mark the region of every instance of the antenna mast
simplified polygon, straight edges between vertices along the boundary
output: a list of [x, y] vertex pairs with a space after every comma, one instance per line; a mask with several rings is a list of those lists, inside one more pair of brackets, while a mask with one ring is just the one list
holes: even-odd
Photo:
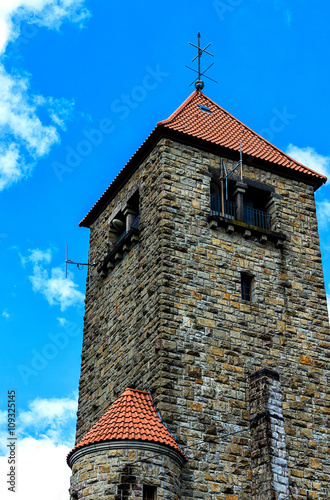
[[[243, 126], [242, 134], [242, 138], [240, 142], [240, 158], [239, 160], [233, 168], [228, 172], [225, 163], [221, 157], [220, 162], [220, 173], [221, 177], [220, 177], [222, 188], [222, 199], [223, 197], [223, 180], [225, 180], [226, 194], [226, 200], [228, 200], [228, 179], [231, 174], [239, 167], [240, 173], [240, 180], [243, 181], [243, 160], [242, 141], [244, 137], [245, 128]], [[222, 204], [222, 214], [224, 214], [224, 207]]]
[[204, 87], [204, 82], [200, 79], [203, 75], [210, 80], [216, 83], [218, 83], [216, 81], [209, 77], [205, 75], [206, 71], [212, 67], [214, 63], [211, 64], [207, 69], [202, 72], [201, 71], [201, 57], [204, 52], [209, 55], [213, 57], [215, 56], [206, 50], [211, 44], [210, 42], [204, 49], [201, 49], [200, 41], [201, 37], [200, 33], [198, 33], [198, 45], [192, 44], [194, 43], [189, 42], [189, 44], [198, 49], [198, 53], [192, 60], [193, 63], [198, 57], [198, 71], [188, 66], [185, 66], [199, 75], [198, 76], [190, 85], [191, 86], [194, 82], [196, 90], [201, 91]]
[[79, 270], [82, 270], [84, 266], [88, 266], [88, 269], [91, 265], [89, 261], [89, 257], [88, 259], [88, 263], [85, 263], [75, 262], [70, 259], [68, 259], [68, 245], [66, 245], [66, 257], [65, 261], [66, 267], [66, 276], [65, 276], [67, 279], [67, 268], [68, 264], [71, 264], [76, 265]]

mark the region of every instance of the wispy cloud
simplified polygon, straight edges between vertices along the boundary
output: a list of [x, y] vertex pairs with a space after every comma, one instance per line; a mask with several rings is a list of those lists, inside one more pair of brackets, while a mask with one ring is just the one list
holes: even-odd
[[318, 153], [314, 148], [310, 147], [304, 147], [300, 148], [290, 143], [286, 151], [287, 154], [300, 163], [315, 171], [328, 177], [329, 179], [330, 173], [330, 156], [325, 156]]
[[44, 399], [38, 398], [29, 403], [28, 410], [19, 412], [19, 427], [23, 433], [29, 432], [34, 434], [34, 437], [46, 436], [52, 439], [54, 444], [70, 444], [74, 436], [72, 434], [72, 423], [75, 421], [77, 409], [77, 398], [58, 398]]
[[66, 279], [64, 268], [60, 267], [48, 268], [51, 262], [52, 257], [52, 253], [50, 249], [43, 251], [39, 249], [29, 250], [30, 254], [28, 257], [21, 256], [21, 261], [24, 267], [29, 263], [33, 265], [33, 274], [29, 276], [34, 291], [42, 294], [51, 306], [56, 305], [60, 306], [61, 312], [72, 306], [78, 306], [82, 304], [84, 300], [84, 294], [78, 290], [78, 285], [74, 283], [74, 279], [73, 273], [69, 272]]
[[[56, 398], [44, 399], [38, 398], [30, 402], [27, 409], [23, 410], [19, 413], [17, 424], [18, 433], [18, 461], [17, 465], [18, 481], [18, 488], [14, 495], [16, 500], [23, 500], [30, 498], [41, 500], [45, 499], [45, 490], [49, 500], [68, 500], [69, 479], [72, 472], [66, 463], [66, 456], [74, 444], [74, 439], [77, 403], [77, 396], [66, 398]], [[7, 451], [7, 412], [0, 412], [0, 456], [0, 476], [4, 478], [8, 472], [8, 465], [6, 457]], [[0, 481], [0, 492], [1, 498], [9, 498], [6, 481]], [[56, 475], [56, 481], [54, 481], [54, 470]], [[49, 484], [53, 485], [49, 489]]]
[[50, 264], [52, 257], [52, 253], [51, 249], [48, 249], [44, 251], [39, 249], [32, 249], [34, 250], [29, 250], [30, 254], [29, 256], [25, 257], [21, 255], [20, 256], [22, 265], [25, 267], [27, 263], [31, 263], [35, 265], [48, 264]]
[[[90, 14], [84, 6], [84, 0], [7, 0], [0, 8], [0, 134], [1, 141], [0, 150], [0, 190], [7, 188], [18, 181], [29, 176], [38, 161], [49, 153], [51, 148], [60, 141], [60, 130], [64, 129], [73, 109], [73, 102], [65, 99], [56, 99], [35, 94], [30, 91], [29, 75], [13, 70], [9, 73], [5, 68], [4, 63], [5, 52], [9, 43], [15, 43], [20, 33], [20, 26], [23, 21], [28, 21], [38, 26], [58, 30], [63, 23], [67, 21], [75, 23], [82, 27], [83, 22]], [[41, 120], [41, 110], [47, 115], [46, 119]]]
[[317, 218], [319, 226], [322, 229], [326, 229], [328, 226], [330, 222], [330, 201], [328, 200], [323, 200], [325, 201], [321, 201], [317, 202]]
[[65, 327], [68, 323], [68, 322], [65, 318], [59, 317], [57, 317], [57, 321], [58, 319], [59, 324], [61, 327]]
[[6, 2], [2, 2], [0, 13], [0, 53], [4, 52], [9, 42], [13, 42], [20, 36], [20, 26], [23, 21], [27, 21], [32, 23], [37, 26], [58, 30], [64, 22], [68, 22], [77, 23], [81, 28], [86, 19], [90, 17], [90, 13], [85, 6], [85, 0], [6, 0]]
[[10, 318], [10, 314], [8, 313], [6, 309], [5, 309], [2, 314], [2, 317], [7, 318], [5, 319], [9, 319]]
[[7, 411], [0, 411], [0, 427], [6, 424], [7, 422], [8, 415]]

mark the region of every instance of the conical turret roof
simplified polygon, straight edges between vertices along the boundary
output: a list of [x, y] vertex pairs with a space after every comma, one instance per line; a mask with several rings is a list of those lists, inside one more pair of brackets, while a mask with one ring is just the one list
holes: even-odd
[[162, 420], [154, 405], [150, 392], [127, 388], [124, 392], [76, 445], [67, 456], [68, 462], [72, 454], [83, 447], [103, 442], [121, 440], [148, 441], [167, 446], [177, 451], [186, 461], [187, 459], [176, 439]]

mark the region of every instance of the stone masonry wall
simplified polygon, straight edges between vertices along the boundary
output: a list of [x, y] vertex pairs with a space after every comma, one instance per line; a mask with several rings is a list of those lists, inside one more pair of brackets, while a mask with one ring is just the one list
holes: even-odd
[[157, 488], [157, 500], [176, 500], [180, 499], [181, 475], [181, 469], [176, 461], [163, 455], [156, 455], [152, 452], [131, 449], [133, 450], [113, 450], [91, 453], [83, 457], [73, 465], [70, 492], [70, 500], [121, 500], [128, 499], [142, 500], [143, 485], [149, 485]]
[[159, 280], [161, 255], [157, 225], [159, 217], [161, 194], [157, 188], [162, 174], [160, 166], [161, 145], [148, 158], [92, 226], [90, 238], [90, 261], [99, 263], [107, 253], [106, 243], [109, 237], [109, 219], [114, 212], [124, 207], [134, 190], [139, 186], [140, 198], [140, 242], [135, 245], [105, 278], [101, 277], [97, 270], [97, 266], [91, 268], [91, 276], [87, 281], [81, 373], [79, 392], [79, 401], [77, 431], [77, 442], [105, 412], [105, 411], [126, 388], [135, 386], [139, 389], [152, 389], [158, 378], [158, 371], [156, 351], [160, 344]]
[[250, 418], [251, 440], [251, 455], [252, 497], [257, 500], [266, 498], [270, 500], [289, 500], [289, 487], [287, 461], [285, 433], [282, 404], [281, 386], [278, 374], [274, 370], [262, 369], [250, 375]]
[[[222, 228], [210, 229], [207, 220], [210, 210], [210, 169], [219, 170], [219, 158], [212, 154], [163, 139], [91, 228], [91, 259], [100, 259], [105, 252], [107, 222], [111, 213], [136, 184], [140, 186], [140, 240], [103, 280], [93, 268], [90, 288], [87, 292], [77, 434], [78, 440], [127, 386], [134, 384], [140, 389], [149, 389], [166, 423], [179, 440], [190, 460], [183, 470], [182, 499], [252, 500], [249, 395], [249, 375], [262, 367], [274, 368], [279, 374], [282, 386], [284, 423], [286, 438], [290, 499], [330, 499], [329, 423], [330, 408], [329, 329], [313, 191], [309, 185], [249, 166], [243, 165], [243, 178], [259, 181], [273, 187], [278, 196], [277, 217], [280, 229], [288, 237], [283, 249], [276, 248], [272, 242], [260, 243], [253, 238], [245, 239], [238, 233], [229, 234]], [[254, 292], [253, 303], [241, 300], [240, 277], [245, 270], [254, 274]]]

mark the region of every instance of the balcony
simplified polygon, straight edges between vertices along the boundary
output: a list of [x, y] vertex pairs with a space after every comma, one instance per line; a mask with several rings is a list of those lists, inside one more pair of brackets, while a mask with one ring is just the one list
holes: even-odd
[[[221, 199], [219, 195], [215, 195], [211, 197], [211, 215], [221, 216], [222, 214], [222, 204]], [[229, 219], [236, 220], [236, 207], [235, 203], [227, 200], [225, 200], [224, 203], [224, 216]]]
[[220, 195], [213, 195], [211, 198], [211, 211], [208, 220], [210, 228], [214, 229], [219, 226], [224, 227], [227, 233], [234, 233], [232, 232], [242, 233], [244, 238], [249, 239], [256, 239], [260, 242], [272, 241], [277, 248], [282, 248], [286, 239], [285, 235], [278, 231], [271, 230], [271, 217], [267, 212], [253, 208], [243, 204], [243, 220], [238, 220], [237, 211], [235, 203], [229, 200], [224, 201], [224, 215], [222, 211], [222, 201]]
[[139, 216], [137, 216], [132, 223], [129, 231], [124, 231], [119, 237], [113, 245], [108, 254], [106, 255], [101, 264], [98, 268], [98, 272], [104, 277], [107, 275], [108, 271], [114, 268], [117, 261], [121, 261], [124, 256], [138, 240], [139, 230]]
[[132, 223], [131, 228], [129, 231], [124, 231], [119, 237], [115, 243], [113, 249], [116, 249], [120, 247], [121, 245], [121, 244], [126, 237], [129, 232], [133, 229], [138, 230], [139, 228], [139, 216], [137, 216]]
[[271, 219], [269, 214], [266, 212], [256, 209], [250, 207], [244, 206], [244, 222], [246, 223], [263, 229], [270, 230]]
[[[271, 219], [268, 213], [248, 206], [244, 206], [244, 218], [243, 222], [250, 225], [263, 229], [270, 230]], [[231, 201], [225, 200], [224, 203], [224, 216], [226, 219], [237, 220], [236, 215], [236, 207], [235, 203]], [[222, 216], [222, 204], [221, 199], [219, 195], [211, 196], [211, 215]]]

